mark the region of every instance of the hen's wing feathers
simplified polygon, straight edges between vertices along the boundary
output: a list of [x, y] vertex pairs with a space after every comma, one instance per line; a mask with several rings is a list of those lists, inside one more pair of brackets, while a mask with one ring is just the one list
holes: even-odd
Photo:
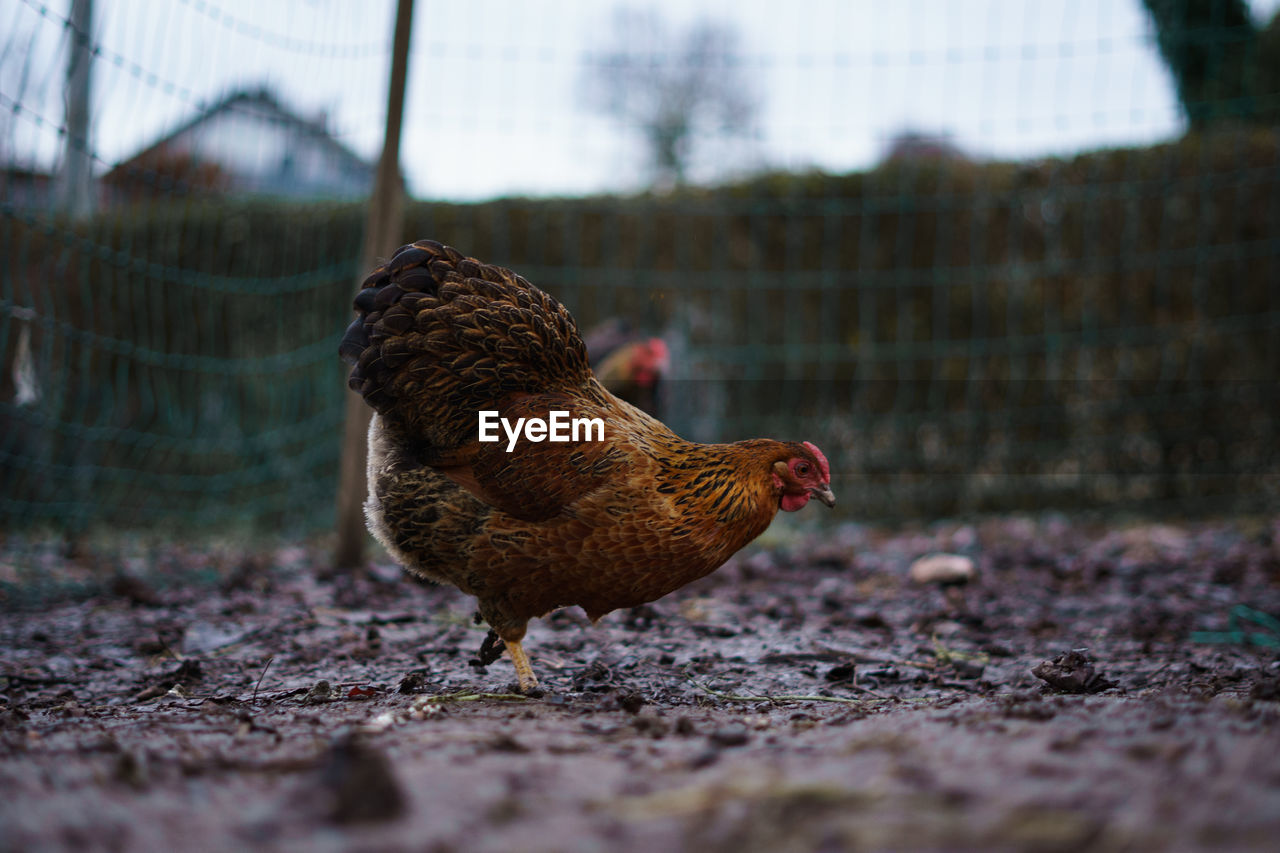
[[[522, 439], [519, 453], [506, 453], [507, 438], [504, 434], [500, 443], [482, 445], [468, 469], [476, 484], [476, 489], [458, 477], [459, 471], [444, 471], [486, 502], [525, 521], [541, 521], [553, 517], [566, 505], [598, 488], [617, 472], [626, 471], [626, 458], [623, 451], [610, 442], [580, 440], [565, 442], [526, 442]], [[519, 418], [545, 417], [549, 411], [568, 411], [571, 417], [597, 415], [597, 409], [584, 407], [581, 400], [559, 394], [544, 394], [519, 398], [503, 410], [503, 416], [513, 423]]]
[[568, 411], [573, 418], [608, 415], [611, 400], [591, 375], [584, 343], [572, 316], [555, 299], [508, 270], [466, 258], [453, 249], [429, 240], [404, 247], [367, 279], [354, 304], [359, 315], [347, 331], [339, 351], [354, 366], [348, 382], [389, 425], [407, 439], [421, 463], [436, 467], [494, 507], [530, 521], [552, 517], [568, 502], [600, 485], [618, 463], [610, 448], [599, 442], [530, 444], [520, 454], [507, 454], [505, 439], [495, 443], [478, 442], [478, 412], [491, 409], [513, 422], [520, 417], [545, 417], [552, 408]]

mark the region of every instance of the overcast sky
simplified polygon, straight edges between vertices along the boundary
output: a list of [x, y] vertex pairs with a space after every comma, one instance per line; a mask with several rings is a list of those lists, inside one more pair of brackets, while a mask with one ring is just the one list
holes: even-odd
[[[976, 157], [1021, 158], [1166, 139], [1181, 133], [1180, 113], [1140, 0], [804, 0], [785, 4], [755, 0], [661, 0], [628, 4], [657, 10], [676, 31], [702, 17], [726, 23], [740, 33], [741, 66], [761, 105], [748, 139], [695, 166], [694, 178], [711, 181], [735, 170], [767, 168], [857, 170], [875, 163], [890, 137], [905, 129], [944, 134]], [[641, 189], [649, 176], [638, 137], [584, 105], [580, 82], [613, 40], [613, 3], [584, 0], [417, 0], [402, 155], [411, 190], [418, 197], [470, 199], [510, 194], [576, 194]], [[100, 173], [234, 89], [272, 85], [284, 103], [307, 115], [325, 113], [335, 134], [363, 157], [375, 158], [380, 146], [395, 0], [97, 0], [94, 32], [100, 51], [95, 65], [93, 145]], [[71, 0], [0, 0], [0, 21], [12, 22], [0, 42], [0, 157], [49, 168], [58, 160], [65, 25]], [[1253, 0], [1255, 15], [1267, 20], [1280, 0]]]

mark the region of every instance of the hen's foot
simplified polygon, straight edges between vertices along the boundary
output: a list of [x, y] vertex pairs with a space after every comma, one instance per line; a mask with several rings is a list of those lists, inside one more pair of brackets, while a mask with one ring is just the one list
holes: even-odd
[[477, 653], [476, 659], [472, 660], [471, 664], [479, 668], [483, 668], [499, 659], [503, 650], [503, 644], [496, 632], [490, 628]]
[[504, 645], [511, 657], [515, 668], [520, 692], [528, 694], [536, 690], [538, 683], [527, 655], [524, 651], [520, 641], [503, 641], [495, 631], [490, 629], [481, 645], [476, 657], [469, 663], [478, 668], [483, 668], [501, 657]]
[[516, 671], [520, 692], [528, 694], [537, 688], [538, 682], [534, 674], [529, 660], [520, 641], [504, 641], [507, 649], [512, 659]]

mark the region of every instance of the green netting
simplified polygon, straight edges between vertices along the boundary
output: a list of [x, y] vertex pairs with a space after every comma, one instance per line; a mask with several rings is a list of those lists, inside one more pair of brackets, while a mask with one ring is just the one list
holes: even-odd
[[[677, 429], [704, 440], [766, 434], [812, 439], [833, 458], [843, 513], [878, 518], [989, 510], [1099, 507], [1213, 509], [1274, 506], [1280, 478], [1280, 343], [1280, 134], [1256, 130], [1194, 137], [1175, 144], [1028, 164], [933, 163], [889, 166], [864, 174], [773, 176], [727, 187], [655, 197], [410, 205], [405, 237], [429, 235], [520, 271], [567, 302], [585, 327], [619, 315], [666, 334], [676, 352], [664, 412]], [[328, 526], [331, 519], [343, 401], [343, 371], [334, 354], [355, 282], [362, 211], [358, 205], [210, 204], [195, 201], [102, 216], [79, 224], [5, 206], [0, 226], [3, 267], [0, 336], [6, 363], [0, 429], [5, 524], [146, 524], [176, 519], [212, 524], [248, 518], [272, 525]]]
[[6, 208], [0, 231], [5, 261], [1, 342], [10, 367], [0, 408], [4, 490], [0, 513], [9, 523], [45, 522], [76, 527], [95, 521], [143, 525], [176, 518], [213, 523], [246, 517], [272, 523], [314, 515], [331, 498], [340, 420], [341, 371], [333, 356], [333, 337], [343, 323], [355, 270], [360, 217], [355, 210], [257, 204], [232, 208], [192, 203], [106, 215], [80, 225]]
[[[1280, 16], [1262, 28], [1238, 0], [1146, 0], [1152, 35], [1065, 32], [1057, 43], [1032, 35], [1027, 43], [942, 43], [930, 28], [904, 52], [869, 50], [853, 40], [831, 53], [751, 55], [734, 59], [765, 67], [776, 57], [788, 73], [862, 74], [868, 85], [899, 78], [880, 69], [969, 74], [992, 59], [1015, 52], [1033, 77], [1038, 63], [1080, 51], [1094, 60], [1095, 89], [1111, 85], [1108, 61], [1126, 50], [1164, 56], [1190, 130], [1176, 142], [1023, 162], [987, 160], [947, 148], [911, 152], [855, 174], [773, 173], [725, 185], [619, 197], [409, 204], [403, 241], [429, 236], [520, 272], [567, 303], [585, 329], [618, 316], [667, 339], [674, 359], [662, 393], [663, 417], [684, 435], [707, 441], [766, 435], [814, 441], [831, 457], [843, 517], [893, 519], [988, 511], [1078, 509], [1197, 512], [1275, 509], [1280, 493], [1280, 149]], [[19, 193], [17, 160], [7, 161], [0, 224], [0, 528], [255, 524], [267, 529], [323, 529], [332, 523], [346, 385], [336, 349], [357, 283], [364, 209], [359, 203], [246, 200], [218, 185], [219, 174], [191, 161], [141, 158], [103, 179], [106, 207], [86, 221], [64, 218]], [[40, 78], [16, 63], [26, 38], [53, 32], [82, 43], [134, 98], [175, 100], [189, 113], [212, 103], [206, 80], [167, 80], [42, 2], [23, 0], [15, 32], [0, 55], [0, 141], [13, 157], [25, 132], [76, 144]], [[282, 54], [281, 64], [385, 64], [386, 44], [362, 39], [345, 45], [338, 15], [295, 37], [197, 3], [195, 13], [222, 22], [207, 37]], [[497, 49], [480, 55], [503, 79], [560, 63], [563, 53]], [[455, 59], [480, 37], [433, 32], [413, 62]], [[795, 131], [868, 131], [847, 116], [822, 116]], [[419, 101], [410, 108], [462, 126], [477, 118]], [[510, 122], [538, 143], [541, 117], [514, 110]], [[1082, 123], [1050, 106], [1017, 122]], [[116, 165], [85, 149], [99, 177]], [[1094, 121], [1125, 122], [1100, 107]], [[592, 69], [586, 47], [575, 64]]]

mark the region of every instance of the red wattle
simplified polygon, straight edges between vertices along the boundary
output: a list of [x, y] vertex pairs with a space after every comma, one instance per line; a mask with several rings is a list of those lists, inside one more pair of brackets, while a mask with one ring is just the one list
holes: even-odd
[[796, 494], [792, 493], [783, 495], [780, 502], [780, 506], [782, 510], [790, 512], [798, 511], [808, 503], [811, 495], [807, 492]]

